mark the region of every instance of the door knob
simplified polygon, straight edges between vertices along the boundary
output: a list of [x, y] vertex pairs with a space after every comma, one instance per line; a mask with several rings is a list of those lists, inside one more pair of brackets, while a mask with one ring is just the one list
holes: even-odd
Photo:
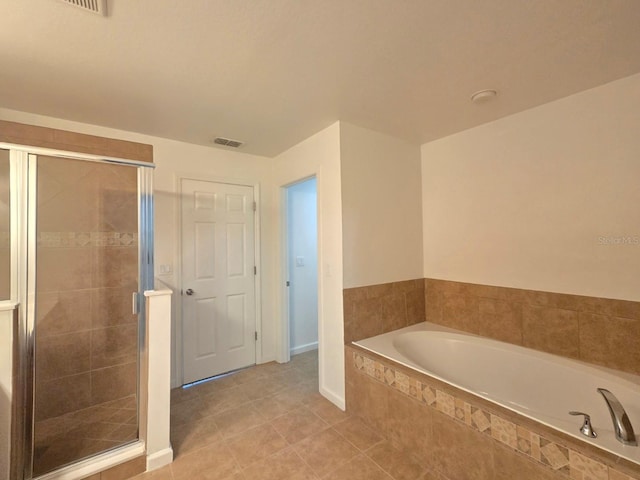
[[194, 294], [194, 291], [190, 288], [188, 289], [187, 289], [185, 293], [190, 296]]

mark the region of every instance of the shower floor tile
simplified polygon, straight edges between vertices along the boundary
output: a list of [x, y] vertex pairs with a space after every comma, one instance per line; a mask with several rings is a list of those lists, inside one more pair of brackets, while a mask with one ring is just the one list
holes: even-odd
[[107, 402], [78, 411], [41, 421], [35, 422], [34, 459], [34, 474], [39, 475], [50, 471], [59, 467], [135, 440], [138, 436], [137, 427], [137, 404], [135, 396], [129, 396], [113, 401]]

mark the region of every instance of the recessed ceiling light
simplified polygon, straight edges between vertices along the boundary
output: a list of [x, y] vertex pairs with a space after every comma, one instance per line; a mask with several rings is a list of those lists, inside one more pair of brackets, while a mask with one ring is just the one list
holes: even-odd
[[471, 102], [478, 104], [485, 103], [491, 100], [497, 96], [497, 90], [487, 89], [486, 90], [482, 90], [475, 93], [471, 96]]

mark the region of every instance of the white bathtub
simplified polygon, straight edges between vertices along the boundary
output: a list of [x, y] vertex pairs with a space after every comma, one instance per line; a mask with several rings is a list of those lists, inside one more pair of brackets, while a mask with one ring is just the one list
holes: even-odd
[[[425, 322], [410, 327], [356, 342], [359, 346], [405, 366], [502, 406], [517, 413], [638, 464], [640, 464], [640, 446], [627, 446], [616, 440], [610, 415], [603, 397], [595, 389], [602, 388], [610, 390], [623, 405], [634, 428], [636, 438], [640, 440], [640, 377], [485, 338]], [[569, 415], [571, 410], [589, 413], [598, 436], [594, 440], [578, 432], [583, 418]]]

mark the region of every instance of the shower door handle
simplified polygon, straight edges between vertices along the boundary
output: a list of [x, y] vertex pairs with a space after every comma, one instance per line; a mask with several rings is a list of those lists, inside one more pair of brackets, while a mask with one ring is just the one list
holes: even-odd
[[133, 292], [132, 295], [132, 312], [135, 316], [136, 315], [140, 313], [139, 304], [139, 297], [138, 292]]
[[194, 294], [194, 291], [190, 288], [185, 291], [186, 295], [190, 296]]

